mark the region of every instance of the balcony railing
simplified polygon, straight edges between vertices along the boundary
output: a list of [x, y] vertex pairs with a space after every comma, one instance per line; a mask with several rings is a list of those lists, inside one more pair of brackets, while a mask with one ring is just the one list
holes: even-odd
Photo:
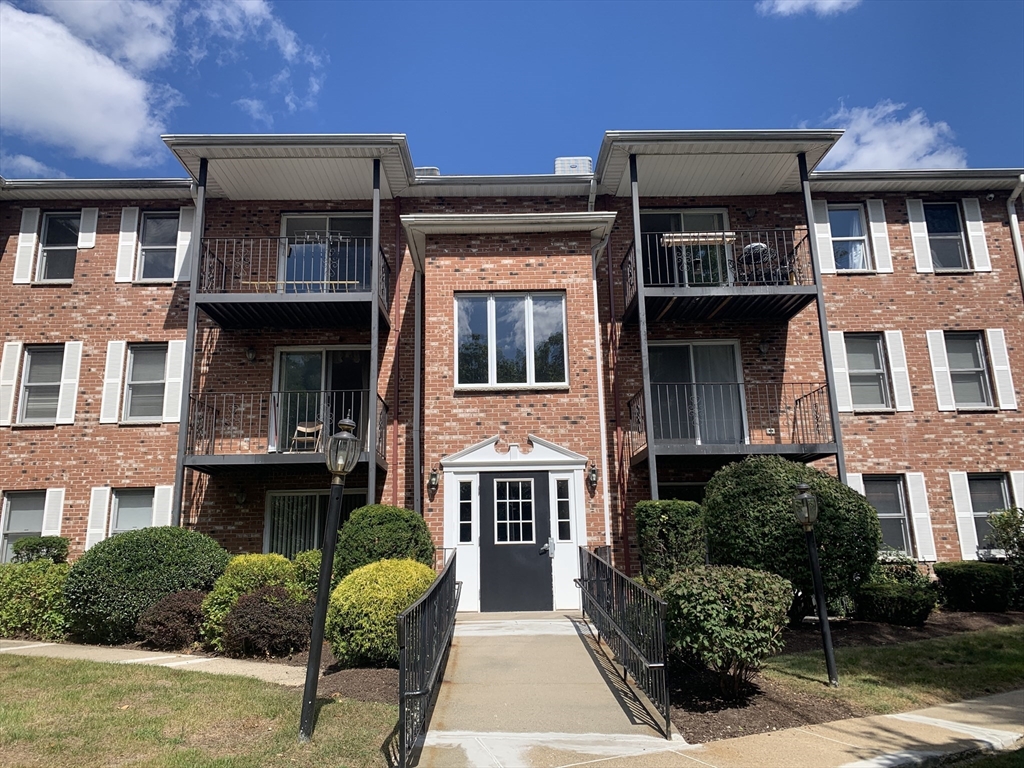
[[[826, 384], [805, 382], [772, 383], [658, 383], [651, 383], [653, 440], [654, 444], [697, 445], [794, 445], [825, 444], [834, 442]], [[629, 449], [632, 456], [648, 445], [643, 392], [639, 392], [628, 401], [630, 420]]]
[[[365, 445], [369, 415], [369, 390], [332, 390], [307, 392], [289, 391], [267, 392], [202, 393], [190, 395], [187, 454], [198, 456], [303, 453], [322, 453], [327, 438], [341, 418], [350, 415], [357, 425], [356, 433]], [[378, 394], [376, 411], [377, 425], [376, 453], [383, 459], [386, 455], [387, 404]]]
[[[200, 257], [198, 292], [217, 294], [330, 294], [370, 292], [374, 268], [371, 238], [323, 236], [304, 238], [267, 237], [263, 238], [203, 238]], [[377, 268], [380, 300], [386, 309], [390, 309], [390, 267], [385, 251], [378, 246]]]

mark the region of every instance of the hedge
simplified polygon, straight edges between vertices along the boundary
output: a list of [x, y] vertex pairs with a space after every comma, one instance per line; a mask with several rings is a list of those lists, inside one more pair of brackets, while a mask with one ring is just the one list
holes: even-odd
[[12, 547], [13, 553], [13, 561], [21, 563], [42, 559], [47, 559], [55, 563], [63, 563], [67, 562], [69, 546], [69, 540], [63, 537], [55, 536], [33, 536], [19, 539], [14, 542]]
[[242, 595], [224, 619], [223, 645], [226, 652], [233, 656], [258, 656], [262, 657], [285, 656], [306, 650], [309, 646], [314, 606], [312, 597], [307, 594], [297, 595], [284, 586], [268, 586], [251, 593]]
[[953, 611], [1005, 612], [1009, 605], [1013, 592], [1014, 581], [1012, 568], [1008, 565], [971, 561], [935, 563], [934, 570], [939, 581], [939, 585], [944, 607]]
[[67, 606], [62, 591], [71, 567], [64, 563], [56, 563], [42, 559], [23, 563], [12, 563], [0, 565], [0, 637], [23, 637], [46, 641], [62, 640], [67, 629]]
[[634, 511], [640, 560], [645, 583], [655, 587], [666, 582], [673, 572], [688, 567], [700, 566], [706, 564], [706, 547], [704, 521], [702, 508], [694, 502], [674, 500], [642, 501], [635, 506]]
[[857, 593], [855, 617], [860, 620], [907, 626], [922, 626], [936, 605], [936, 591], [931, 585], [898, 581], [877, 581], [864, 584]]
[[432, 567], [434, 562], [435, 549], [425, 522], [421, 516], [410, 510], [380, 504], [366, 506], [355, 510], [340, 532], [334, 564], [334, 580], [339, 581], [358, 568], [376, 561], [386, 559], [411, 559]]

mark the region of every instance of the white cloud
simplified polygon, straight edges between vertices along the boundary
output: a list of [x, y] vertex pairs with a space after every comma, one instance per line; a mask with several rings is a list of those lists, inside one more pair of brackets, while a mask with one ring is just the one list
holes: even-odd
[[269, 127], [273, 124], [273, 118], [263, 101], [256, 99], [243, 98], [237, 100], [233, 103], [244, 111], [254, 120], [263, 123]]
[[67, 178], [67, 174], [59, 170], [49, 166], [29, 156], [22, 154], [9, 155], [0, 153], [0, 174], [6, 178]]
[[826, 120], [826, 125], [840, 127], [847, 131], [828, 154], [820, 167], [833, 170], [883, 170], [894, 169], [963, 168], [967, 166], [965, 150], [953, 143], [954, 133], [947, 123], [940, 121], [931, 123], [922, 109], [914, 109], [902, 120], [898, 114], [907, 106], [884, 99], [873, 107], [840, 108]]
[[68, 27], [72, 33], [115, 60], [126, 64], [135, 71], [144, 71], [166, 64], [175, 48], [176, 16], [180, 6], [179, 0], [155, 0], [151, 2], [138, 0], [35, 0], [36, 6]]
[[835, 15], [851, 10], [860, 4], [862, 0], [761, 0], [755, 6], [758, 13], [762, 15], [791, 16], [807, 12], [811, 12], [820, 17]]
[[27, 139], [61, 147], [78, 156], [114, 166], [129, 167], [153, 164], [164, 150], [158, 136], [164, 131], [163, 114], [180, 103], [180, 94], [167, 86], [151, 85], [73, 35], [65, 26], [46, 16], [24, 12], [6, 3], [0, 5], [0, 127]]
[[277, 18], [267, 0], [207, 0], [185, 15], [186, 25], [195, 29], [199, 20], [204, 23], [191, 47], [190, 55], [194, 63], [206, 56], [208, 42], [216, 37], [236, 42], [260, 37], [275, 45], [287, 63], [296, 60], [304, 51], [296, 34]]

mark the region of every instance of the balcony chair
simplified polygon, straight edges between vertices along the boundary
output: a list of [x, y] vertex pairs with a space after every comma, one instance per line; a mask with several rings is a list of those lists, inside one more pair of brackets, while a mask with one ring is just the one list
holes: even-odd
[[291, 440], [289, 452], [299, 452], [310, 451], [317, 452], [321, 450], [321, 441], [323, 430], [323, 421], [305, 421], [297, 424]]

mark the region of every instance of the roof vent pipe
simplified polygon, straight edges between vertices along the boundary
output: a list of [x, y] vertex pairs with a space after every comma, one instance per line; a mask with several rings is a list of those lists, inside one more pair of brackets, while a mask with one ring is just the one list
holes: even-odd
[[592, 158], [580, 156], [578, 157], [556, 157], [554, 164], [554, 173], [557, 175], [584, 175], [591, 174], [593, 167]]

